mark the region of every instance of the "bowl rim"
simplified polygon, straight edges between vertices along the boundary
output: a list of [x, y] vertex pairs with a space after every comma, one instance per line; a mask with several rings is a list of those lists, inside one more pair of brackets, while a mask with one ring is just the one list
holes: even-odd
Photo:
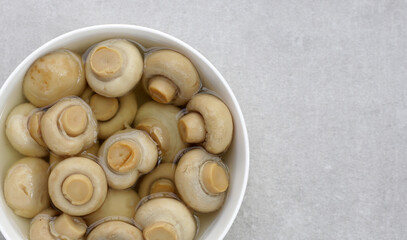
[[[221, 234], [220, 238], [223, 239], [231, 227], [236, 218], [242, 204], [246, 190], [249, 176], [250, 160], [250, 155], [249, 140], [245, 121], [239, 104], [229, 85], [224, 78], [211, 62], [198, 51], [183, 41], [169, 34], [151, 28], [128, 24], [103, 24], [99, 25], [95, 25], [79, 28], [60, 35], [50, 40], [43, 44], [24, 58], [24, 60], [13, 70], [0, 89], [0, 97], [8, 89], [16, 75], [27, 63], [33, 61], [34, 56], [38, 55], [38, 53], [58, 42], [76, 35], [80, 35], [87, 31], [93, 31], [111, 29], [126, 29], [130, 31], [134, 30], [148, 32], [168, 39], [175, 42], [183, 47], [187, 49], [203, 61], [217, 76], [222, 82], [236, 107], [238, 117], [242, 127], [243, 136], [243, 140], [245, 147], [245, 156], [244, 156], [246, 167], [244, 170], [243, 183], [237, 204], [234, 206], [233, 211]], [[0, 218], [0, 231], [6, 239], [12, 239], [10, 233], [15, 232], [11, 225], [7, 220]], [[6, 232], [6, 227], [11, 227], [12, 231], [8, 230]]]

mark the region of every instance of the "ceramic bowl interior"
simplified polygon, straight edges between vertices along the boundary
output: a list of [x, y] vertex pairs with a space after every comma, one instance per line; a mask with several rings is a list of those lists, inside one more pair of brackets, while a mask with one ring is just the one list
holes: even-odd
[[5, 122], [8, 114], [15, 105], [25, 102], [22, 91], [22, 80], [29, 67], [36, 59], [45, 54], [61, 48], [65, 48], [81, 53], [93, 44], [111, 38], [123, 38], [133, 40], [141, 44], [145, 47], [157, 47], [170, 48], [180, 52], [188, 57], [196, 67], [203, 81], [204, 86], [215, 91], [223, 99], [230, 109], [234, 120], [234, 139], [230, 148], [223, 158], [230, 170], [230, 188], [223, 208], [217, 212], [200, 217], [200, 230], [197, 239], [223, 239], [233, 222], [241, 205], [247, 184], [249, 165], [249, 147], [245, 123], [238, 102], [224, 79], [208, 60], [187, 44], [171, 36], [152, 29], [130, 25], [100, 25], [79, 29], [62, 35], [45, 44], [31, 54], [14, 70], [0, 90], [0, 151], [2, 156], [0, 163], [0, 229], [5, 237], [12, 240], [27, 239], [30, 221], [16, 216], [6, 204], [3, 193], [3, 185], [6, 172], [13, 162], [22, 157], [10, 145], [5, 135]]

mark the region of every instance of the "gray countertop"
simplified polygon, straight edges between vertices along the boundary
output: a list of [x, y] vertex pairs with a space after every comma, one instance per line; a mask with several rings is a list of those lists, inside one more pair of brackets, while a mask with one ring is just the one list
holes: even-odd
[[47, 41], [65, 32], [85, 26], [107, 23], [128, 23], [154, 28], [173, 35], [188, 43], [206, 56], [225, 77], [240, 103], [246, 120], [251, 146], [251, 162], [250, 177], [244, 203], [226, 239], [407, 239], [407, 111], [407, 3], [403, 1], [338, 0], [334, 1], [239, 1], [82, 1], [38, 1], [19, 0], [0, 3], [0, 81], [4, 81], [17, 65], [31, 52]]

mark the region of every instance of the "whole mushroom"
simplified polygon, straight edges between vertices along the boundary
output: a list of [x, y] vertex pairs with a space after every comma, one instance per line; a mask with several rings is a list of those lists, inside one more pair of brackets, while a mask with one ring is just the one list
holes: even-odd
[[233, 136], [233, 121], [232, 116], [228, 108], [220, 99], [213, 95], [205, 93], [201, 93], [194, 96], [187, 105], [186, 110], [187, 108], [188, 113], [179, 119], [178, 126], [181, 137], [184, 142], [191, 143], [202, 143], [202, 146], [209, 152], [213, 154], [219, 154], [225, 151], [231, 143]]
[[43, 107], [51, 104], [63, 97], [74, 95], [80, 95], [86, 87], [86, 82], [82, 59], [79, 55], [68, 50], [63, 49], [50, 53], [36, 60], [31, 66], [24, 77], [23, 88], [24, 94], [29, 101], [34, 105], [38, 107]]
[[140, 197], [142, 198], [148, 195], [161, 192], [169, 192], [176, 193], [176, 190], [174, 180], [176, 165], [169, 163], [163, 163], [158, 165], [155, 169], [143, 177], [140, 183], [139, 192]]
[[146, 240], [164, 239], [169, 240], [192, 240], [196, 234], [197, 228], [196, 223], [193, 216], [186, 206], [178, 200], [171, 198], [154, 198], [149, 200], [138, 208], [134, 217], [135, 222], [141, 226], [143, 230], [143, 235]]
[[143, 59], [141, 54], [137, 47], [129, 41], [122, 39], [111, 39], [99, 43], [95, 46], [92, 49], [87, 56], [85, 70], [86, 68], [86, 78], [89, 85], [96, 93], [106, 97], [119, 97], [124, 95], [130, 91], [139, 81], [143, 72]]
[[54, 217], [58, 214], [56, 210], [50, 208], [45, 210], [36, 216], [32, 221], [30, 227], [30, 240], [55, 240], [59, 239], [76, 240], [83, 239], [87, 229], [87, 226], [83, 219], [79, 217], [73, 217], [63, 213], [56, 217]]
[[144, 240], [141, 231], [136, 227], [128, 223], [121, 221], [109, 221], [99, 225], [91, 231], [86, 240]]
[[177, 106], [161, 104], [153, 101], [149, 101], [141, 106], [136, 116], [134, 124], [135, 128], [146, 131], [157, 144], [162, 153], [161, 155], [163, 162], [172, 162], [176, 160], [175, 157], [180, 151], [188, 146], [187, 144], [182, 141], [178, 130], [177, 121], [177, 117], [181, 110]]
[[98, 122], [98, 137], [101, 139], [105, 139], [112, 135], [116, 132], [123, 129], [128, 126], [132, 123], [136, 115], [138, 107], [137, 102], [136, 94], [132, 91], [125, 95], [121, 97], [117, 98], [108, 98], [93, 92], [90, 88], [87, 88], [81, 96], [85, 102], [89, 104], [93, 111]]
[[53, 203], [57, 208], [66, 213], [73, 216], [81, 216], [89, 214], [97, 210], [103, 203], [106, 197], [107, 191], [107, 183], [104, 171], [97, 163], [89, 159], [82, 157], [73, 157], [64, 160], [55, 166], [55, 167], [51, 172], [48, 182], [49, 194]]
[[109, 189], [105, 200], [103, 204], [99, 209], [92, 213], [83, 217], [88, 225], [91, 225], [96, 222], [107, 217], [123, 217], [127, 218], [132, 219], [135, 213], [136, 207], [140, 199], [140, 198], [135, 191], [131, 189], [121, 190]]
[[49, 164], [42, 159], [29, 157], [23, 158], [14, 163], [8, 170], [4, 182], [4, 195], [7, 205], [13, 210], [16, 215], [26, 218], [31, 218], [43, 210], [49, 207], [50, 203], [47, 185]]
[[197, 211], [204, 213], [216, 211], [218, 209], [223, 205], [229, 184], [229, 177], [227, 168], [221, 161], [219, 157], [208, 153], [200, 148], [196, 148], [189, 151], [182, 156], [178, 164], [175, 174], [175, 183], [179, 194], [182, 199], [188, 206]]
[[54, 153], [61, 156], [73, 156], [92, 146], [97, 141], [97, 122], [90, 107], [80, 98], [76, 97], [68, 97], [60, 100], [54, 105], [42, 116], [41, 123], [41, 131], [44, 141], [50, 150]]
[[197, 71], [191, 61], [183, 55], [173, 50], [157, 50], [146, 56], [145, 63], [145, 67], [142, 82], [147, 93], [156, 101], [160, 103], [172, 103], [176, 105], [184, 105], [194, 94], [198, 92], [201, 86], [201, 82]]
[[143, 131], [131, 129], [127, 129], [118, 132], [110, 137], [104, 142], [99, 150], [99, 162], [104, 169], [109, 186], [114, 189], [125, 189], [130, 187], [135, 184], [141, 173], [146, 173], [151, 171], [155, 166], [158, 160], [158, 150], [156, 145], [152, 139]]
[[6, 123], [6, 134], [8, 139], [11, 144], [17, 151], [26, 156], [39, 157], [44, 157], [48, 155], [47, 148], [42, 138], [40, 127], [40, 120], [44, 112], [36, 108], [36, 107], [29, 103], [24, 103], [15, 107], [10, 113], [7, 118]]

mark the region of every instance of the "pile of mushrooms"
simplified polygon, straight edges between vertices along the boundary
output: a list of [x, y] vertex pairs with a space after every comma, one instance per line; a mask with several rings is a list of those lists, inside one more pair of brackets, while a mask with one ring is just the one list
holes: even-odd
[[[36, 60], [28, 70], [23, 81], [23, 92], [27, 101], [16, 106], [7, 116], [5, 132], [12, 147], [23, 156], [8, 169], [3, 187], [6, 203], [17, 216], [31, 219], [29, 240], [46, 240], [63, 239], [74, 240], [85, 239], [98, 240], [102, 239], [193, 240], [198, 233], [198, 219], [195, 213], [203, 214], [215, 211], [222, 207], [226, 197], [230, 179], [228, 168], [222, 161], [222, 156], [227, 150], [233, 139], [233, 122], [232, 115], [225, 103], [218, 97], [206, 90], [201, 90], [202, 85], [197, 69], [185, 55], [170, 49], [147, 49], [126, 39], [109, 39], [92, 46], [81, 55], [66, 49], [54, 51]], [[147, 100], [140, 97], [144, 90], [147, 94]]]

